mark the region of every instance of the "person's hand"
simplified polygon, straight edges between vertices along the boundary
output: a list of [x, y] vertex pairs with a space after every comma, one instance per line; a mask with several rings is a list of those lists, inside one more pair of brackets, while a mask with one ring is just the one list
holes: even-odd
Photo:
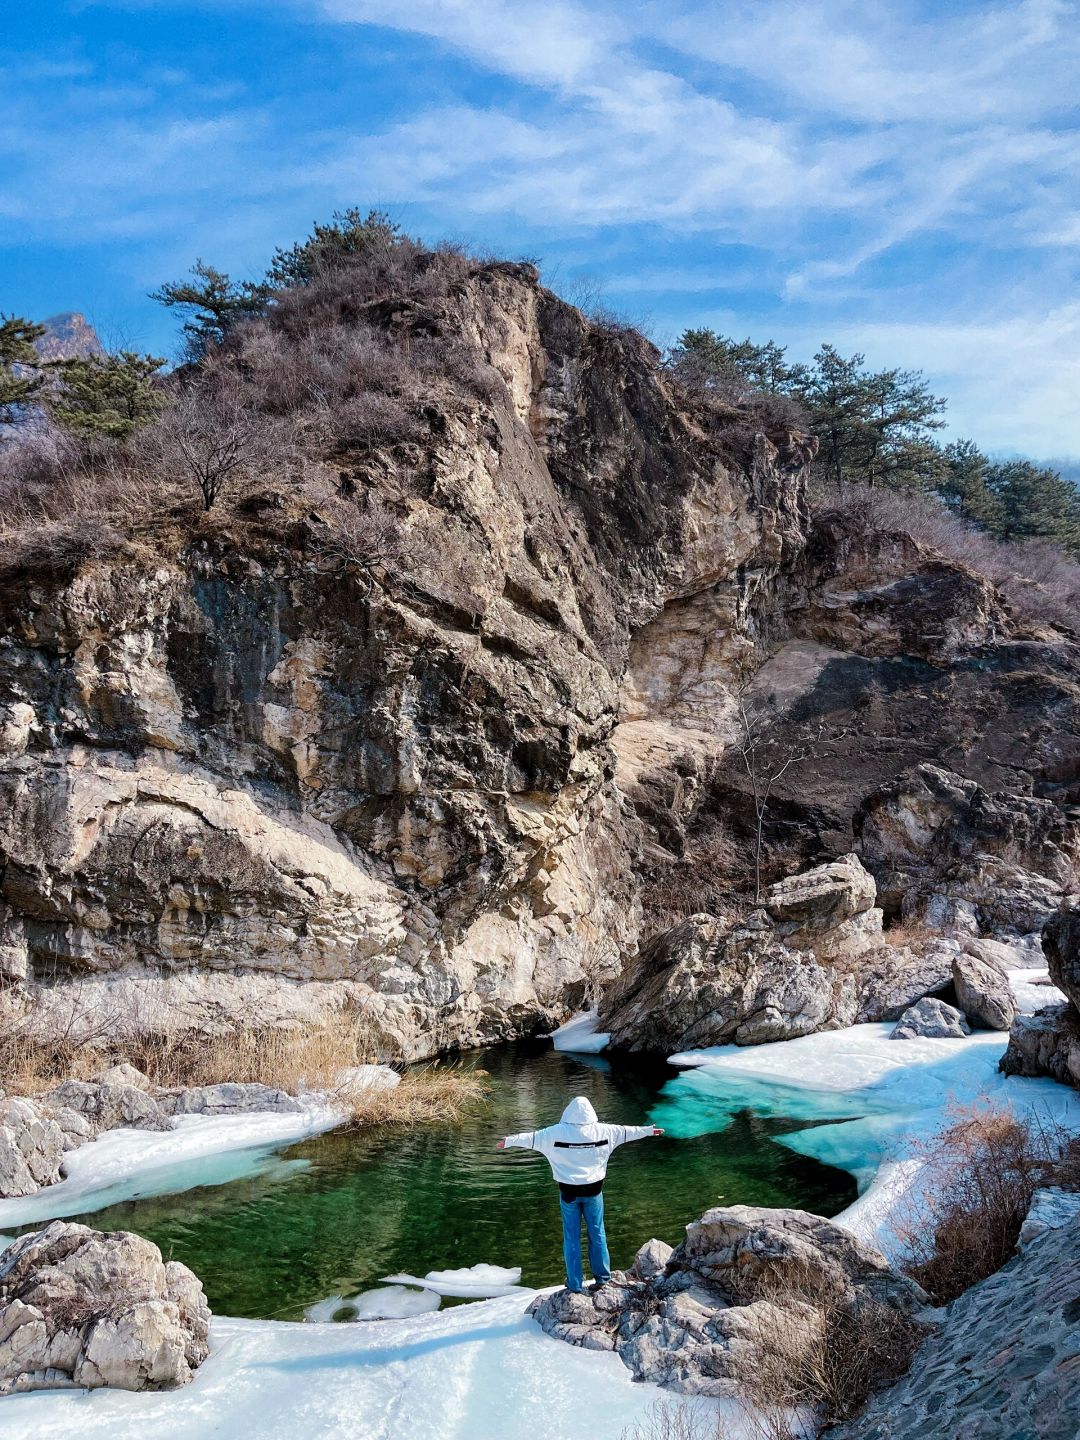
[[661, 1136], [665, 1133], [663, 1128], [657, 1127], [653, 1127], [653, 1136]]
[[502, 1150], [506, 1148], [505, 1144], [505, 1140], [499, 1140], [496, 1148]]

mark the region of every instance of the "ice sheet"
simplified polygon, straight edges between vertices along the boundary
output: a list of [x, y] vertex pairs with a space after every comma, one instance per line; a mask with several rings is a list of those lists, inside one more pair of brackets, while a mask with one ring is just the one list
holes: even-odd
[[212, 1354], [187, 1387], [164, 1393], [54, 1391], [12, 1396], [0, 1401], [0, 1440], [26, 1440], [27, 1436], [66, 1435], [75, 1440], [145, 1440], [149, 1434], [173, 1440], [298, 1440], [338, 1440], [351, 1436], [395, 1440], [572, 1440], [617, 1440], [628, 1427], [645, 1419], [651, 1406], [673, 1398], [650, 1384], [637, 1384], [616, 1355], [582, 1350], [547, 1337], [524, 1314], [528, 1293], [379, 1325], [329, 1325], [214, 1319], [211, 1332]]
[[1024, 1014], [1031, 1014], [1044, 1007], [1061, 1003], [1066, 999], [1065, 994], [1050, 982], [1046, 965], [1038, 968], [1031, 967], [1011, 969], [1007, 972], [1010, 985], [1020, 1012]]
[[134, 1129], [110, 1130], [66, 1155], [64, 1163], [66, 1178], [28, 1197], [0, 1199], [0, 1225], [11, 1227], [99, 1210], [122, 1201], [175, 1193], [199, 1186], [214, 1185], [277, 1169], [289, 1172], [304, 1161], [282, 1161], [274, 1152], [306, 1136], [330, 1129], [342, 1122], [343, 1116], [323, 1103], [312, 1103], [299, 1112], [284, 1114], [265, 1112], [230, 1116], [180, 1115], [173, 1130], [158, 1133]]
[[922, 1169], [917, 1147], [942, 1129], [958, 1107], [988, 1103], [1034, 1114], [1080, 1132], [1080, 1094], [1053, 1081], [1002, 1076], [997, 1067], [1008, 1037], [998, 1032], [978, 1032], [959, 1040], [924, 1039], [891, 1040], [892, 1024], [858, 1026], [750, 1048], [720, 1047], [675, 1056], [673, 1063], [692, 1068], [670, 1084], [651, 1116], [676, 1136], [723, 1128], [736, 1109], [750, 1107], [762, 1113], [818, 1121], [811, 1127], [773, 1136], [779, 1144], [853, 1173], [862, 1193], [838, 1218], [866, 1240], [895, 1255], [899, 1244], [894, 1226]]
[[597, 1031], [598, 1017], [595, 1010], [577, 1013], [550, 1035], [556, 1051], [574, 1053], [595, 1054], [604, 1050], [610, 1038], [610, 1034]]

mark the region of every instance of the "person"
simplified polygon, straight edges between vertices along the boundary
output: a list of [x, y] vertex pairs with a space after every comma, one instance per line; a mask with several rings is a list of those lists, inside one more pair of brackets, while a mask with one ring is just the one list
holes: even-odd
[[604, 1223], [603, 1184], [611, 1152], [622, 1144], [665, 1133], [657, 1126], [626, 1126], [601, 1123], [588, 1099], [578, 1096], [566, 1106], [559, 1124], [542, 1129], [509, 1136], [498, 1142], [498, 1149], [519, 1148], [537, 1151], [547, 1158], [559, 1188], [563, 1228], [563, 1244], [568, 1290], [581, 1294], [583, 1287], [581, 1228], [583, 1220], [587, 1231], [589, 1262], [596, 1286], [610, 1279], [610, 1262]]

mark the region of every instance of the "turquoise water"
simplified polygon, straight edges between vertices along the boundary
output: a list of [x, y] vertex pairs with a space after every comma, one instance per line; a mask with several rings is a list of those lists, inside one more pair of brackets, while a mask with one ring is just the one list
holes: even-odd
[[[569, 1097], [587, 1095], [605, 1121], [663, 1124], [669, 1135], [623, 1147], [613, 1156], [605, 1192], [613, 1264], [627, 1265], [638, 1246], [653, 1235], [677, 1244], [687, 1223], [713, 1203], [803, 1207], [830, 1216], [856, 1198], [853, 1174], [783, 1144], [777, 1138], [799, 1130], [802, 1146], [824, 1119], [863, 1116], [867, 1110], [841, 1095], [826, 1097], [745, 1080], [723, 1082], [658, 1063], [559, 1054], [541, 1043], [502, 1047], [466, 1058], [491, 1076], [491, 1093], [457, 1124], [325, 1134], [292, 1147], [263, 1173], [171, 1196], [131, 1201], [79, 1218], [99, 1229], [129, 1229], [146, 1236], [201, 1276], [213, 1310], [234, 1316], [300, 1318], [306, 1306], [333, 1294], [356, 1294], [392, 1272], [414, 1273], [484, 1263], [522, 1267], [524, 1283], [539, 1286], [562, 1279], [558, 1198], [546, 1161], [527, 1152], [496, 1150], [498, 1137], [555, 1122]], [[866, 1128], [859, 1128], [859, 1144], [858, 1165], [868, 1164]]]

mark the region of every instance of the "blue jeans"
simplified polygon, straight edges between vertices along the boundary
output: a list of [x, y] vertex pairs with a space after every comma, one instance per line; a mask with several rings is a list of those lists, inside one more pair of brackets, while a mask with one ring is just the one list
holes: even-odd
[[603, 1194], [579, 1198], [568, 1200], [560, 1197], [563, 1226], [563, 1244], [568, 1290], [581, 1292], [583, 1288], [581, 1237], [581, 1224], [584, 1219], [587, 1233], [589, 1262], [594, 1278], [601, 1283], [610, 1278], [610, 1261], [605, 1231]]

